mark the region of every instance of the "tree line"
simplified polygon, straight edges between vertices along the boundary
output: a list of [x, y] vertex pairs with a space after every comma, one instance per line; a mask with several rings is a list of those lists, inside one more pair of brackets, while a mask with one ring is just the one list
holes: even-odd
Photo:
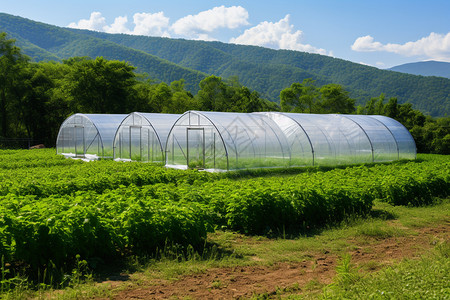
[[355, 107], [355, 100], [349, 97], [349, 93], [339, 84], [328, 84], [318, 87], [313, 79], [306, 79], [300, 83], [294, 83], [280, 92], [280, 104], [263, 99], [257, 91], [253, 91], [239, 83], [237, 76], [226, 79], [212, 75], [199, 82], [199, 89], [196, 95], [186, 90], [183, 78], [169, 83], [154, 81], [145, 74], [138, 74], [135, 67], [126, 62], [101, 58], [75, 57], [59, 62], [52, 61], [35, 63], [22, 53], [13, 39], [8, 39], [5, 32], [0, 34], [0, 138], [26, 137], [49, 146], [54, 146], [60, 125], [70, 115], [78, 112], [89, 113], [129, 113], [135, 111], [155, 113], [181, 113], [190, 110], [237, 112], [272, 111], [307, 113], [336, 113], [381, 114], [397, 119], [409, 129], [416, 141], [419, 152], [444, 153], [448, 154], [450, 147], [449, 117], [434, 119], [412, 108], [411, 104], [398, 104], [396, 98], [391, 98], [384, 104], [384, 94], [379, 97], [370, 99], [365, 106]]

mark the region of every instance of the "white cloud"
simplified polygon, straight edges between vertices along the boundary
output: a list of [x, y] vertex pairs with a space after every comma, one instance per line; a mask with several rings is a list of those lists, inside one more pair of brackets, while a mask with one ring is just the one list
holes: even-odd
[[301, 43], [302, 36], [303, 34], [301, 30], [295, 30], [293, 25], [289, 23], [290, 16], [289, 14], [278, 22], [274, 23], [265, 21], [252, 28], [248, 29], [241, 35], [236, 38], [232, 38], [229, 42], [239, 44], [261, 46], [280, 49], [294, 50], [327, 55], [326, 49], [317, 48], [308, 44]]
[[74, 22], [70, 23], [67, 27], [81, 29], [85, 29], [97, 31], [104, 31], [104, 27], [106, 26], [106, 21], [105, 19], [100, 12], [92, 12], [90, 16], [90, 19], [82, 19], [76, 23]]
[[129, 29], [128, 29], [126, 25], [128, 22], [128, 18], [125, 16], [118, 16], [120, 17], [116, 17], [114, 23], [109, 26], [104, 26], [103, 29], [105, 32], [112, 33], [131, 33]]
[[392, 43], [384, 44], [374, 41], [373, 37], [369, 35], [357, 38], [351, 48], [352, 50], [362, 52], [368, 52], [381, 51], [395, 53], [405, 56], [422, 56], [431, 59], [450, 62], [450, 32], [445, 35], [432, 32], [429, 36], [425, 37], [413, 42], [408, 42], [404, 44], [394, 44]]
[[116, 17], [114, 23], [110, 25], [107, 25], [106, 20], [100, 12], [92, 12], [89, 20], [83, 19], [77, 22], [71, 23], [67, 26], [71, 28], [86, 29], [111, 33], [121, 33], [138, 35], [157, 36], [169, 36], [167, 30], [169, 27], [169, 18], [165, 17], [163, 12], [153, 13], [136, 13], [133, 17], [134, 29], [130, 30], [127, 26], [128, 22], [128, 18], [125, 16]]
[[248, 19], [249, 15], [246, 9], [240, 6], [234, 6], [230, 7], [220, 6], [199, 13], [195, 15], [188, 15], [178, 20], [170, 26], [169, 22], [169, 18], [165, 16], [163, 12], [153, 13], [138, 13], [134, 14], [133, 19], [134, 28], [131, 30], [132, 25], [128, 26], [128, 18], [124, 16], [117, 17], [112, 25], [107, 25], [106, 21], [100, 12], [93, 12], [88, 20], [84, 19], [77, 22], [70, 23], [68, 26], [72, 28], [86, 29], [111, 33], [121, 33], [152, 36], [161, 36], [170, 37], [169, 30], [178, 35], [184, 37], [205, 40], [215, 40], [209, 35], [214, 31], [221, 28], [230, 29], [235, 29], [241, 26], [248, 25]]
[[[113, 23], [108, 25], [105, 19], [100, 12], [92, 12], [89, 19], [84, 19], [69, 24], [68, 26], [73, 28], [86, 29], [111, 33], [120, 33], [150, 36], [159, 36], [170, 37], [170, 33], [180, 37], [209, 41], [216, 40], [213, 33], [218, 30], [223, 29], [233, 30], [243, 26], [249, 25], [248, 19], [249, 15], [248, 11], [244, 8], [240, 6], [225, 7], [224, 5], [200, 12], [195, 15], [188, 15], [177, 20], [171, 25], [169, 18], [165, 16], [163, 12], [151, 13], [134, 13], [132, 22], [128, 20], [127, 16], [122, 16], [116, 17]], [[290, 16], [289, 14], [279, 21], [274, 23], [265, 21], [253, 27], [248, 29], [241, 35], [230, 40], [231, 43], [262, 46], [278, 49], [284, 49], [302, 51], [333, 56], [332, 52], [327, 53], [325, 49], [315, 47], [301, 42], [303, 35], [302, 30], [295, 30], [294, 26], [290, 24]]]
[[132, 33], [137, 35], [158, 36], [167, 36], [169, 35], [166, 29], [169, 27], [169, 18], [164, 16], [164, 12], [153, 13], [155, 14], [147, 13], [138, 13], [134, 14], [133, 18], [135, 27]]
[[171, 30], [176, 34], [189, 37], [206, 39], [210, 39], [209, 34], [220, 28], [235, 29], [241, 26], [248, 25], [248, 13], [246, 9], [240, 6], [234, 6], [230, 7], [220, 6], [209, 10], [203, 11], [195, 15], [189, 15], [178, 20], [171, 26]]

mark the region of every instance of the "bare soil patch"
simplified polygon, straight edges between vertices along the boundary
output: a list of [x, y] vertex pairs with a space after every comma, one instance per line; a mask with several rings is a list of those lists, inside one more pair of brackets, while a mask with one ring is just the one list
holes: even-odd
[[[313, 255], [311, 259], [296, 263], [279, 263], [269, 266], [256, 266], [210, 269], [203, 273], [184, 276], [175, 281], [163, 280], [152, 280], [151, 285], [138, 287], [133, 286], [116, 294], [111, 299], [176, 299], [180, 298], [197, 299], [231, 299], [248, 298], [255, 294], [266, 293], [273, 296], [278, 289], [291, 289], [293, 293], [301, 293], [303, 288], [312, 282], [320, 284], [330, 284], [336, 274], [335, 270], [339, 257], [332, 253], [318, 253]], [[350, 241], [351, 247], [348, 252], [352, 257], [352, 262], [366, 271], [373, 271], [390, 264], [400, 261], [405, 258], [415, 258], [429, 250], [437, 243], [449, 239], [450, 222], [435, 227], [417, 229], [417, 235], [411, 235], [381, 239], [373, 238], [356, 238]], [[369, 267], [364, 269], [364, 265]]]

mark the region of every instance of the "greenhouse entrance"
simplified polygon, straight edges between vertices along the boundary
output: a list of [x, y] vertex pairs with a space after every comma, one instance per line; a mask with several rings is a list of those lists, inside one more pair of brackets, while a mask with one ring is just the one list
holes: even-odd
[[130, 126], [130, 135], [129, 133], [130, 139], [129, 143], [130, 147], [130, 157], [132, 160], [141, 161], [142, 159], [142, 153], [143, 155], [141, 140], [142, 142], [141, 133], [141, 127]]
[[85, 141], [84, 131], [84, 127], [82, 126], [74, 126], [73, 129], [74, 127], [75, 145], [75, 156], [78, 157], [84, 157], [86, 152]]
[[205, 133], [204, 128], [187, 128], [187, 164], [189, 168], [204, 169], [205, 167]]
[[115, 155], [124, 160], [129, 160], [146, 162], [153, 161], [160, 161], [163, 159], [159, 140], [152, 128], [149, 126], [129, 126], [128, 130], [124, 128], [119, 132], [120, 138], [119, 152]]

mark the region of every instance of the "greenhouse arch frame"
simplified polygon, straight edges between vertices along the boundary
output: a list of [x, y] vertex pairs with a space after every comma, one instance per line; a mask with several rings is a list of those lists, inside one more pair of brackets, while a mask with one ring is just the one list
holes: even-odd
[[411, 134], [402, 124], [388, 117], [372, 115], [350, 115], [330, 114], [324, 115], [271, 112], [249, 113], [232, 113], [188, 111], [175, 122], [169, 134], [166, 149], [166, 166], [180, 169], [195, 168], [216, 171], [222, 171], [255, 168], [330, 165], [381, 162], [402, 159], [416, 159], [416, 146]]
[[176, 120], [182, 115], [180, 114], [172, 114], [150, 113], [133, 112], [123, 119], [115, 134], [114, 141], [114, 159], [124, 161], [135, 161], [160, 163], [165, 162], [165, 151], [168, 134]]
[[78, 113], [68, 117], [61, 125], [58, 134], [56, 144], [57, 154], [61, 154], [67, 157], [80, 158], [91, 160], [102, 158], [113, 158], [113, 140], [118, 127], [127, 114], [86, 114]]
[[228, 170], [280, 166], [288, 166], [290, 157], [289, 149], [286, 138], [280, 128], [269, 118], [261, 114], [221, 112], [188, 111], [181, 116], [173, 126], [168, 136], [166, 148], [166, 166], [181, 169], [194, 168], [210, 170]]

